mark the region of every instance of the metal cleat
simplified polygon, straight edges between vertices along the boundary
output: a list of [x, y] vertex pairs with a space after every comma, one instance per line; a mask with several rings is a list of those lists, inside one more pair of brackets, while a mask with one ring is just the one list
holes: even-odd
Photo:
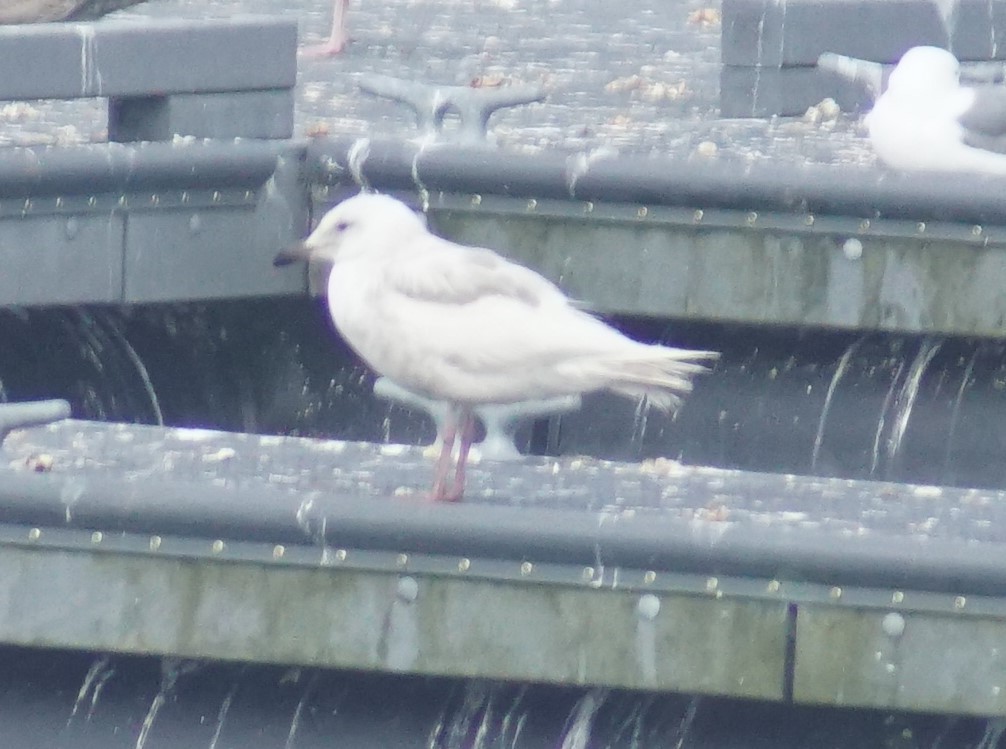
[[820, 55], [817, 62], [817, 68], [835, 73], [845, 79], [860, 85], [875, 99], [880, 96], [883, 87], [884, 73], [883, 66], [879, 63], [834, 53], [827, 52]]
[[69, 402], [59, 399], [21, 403], [0, 404], [0, 446], [11, 431], [22, 428], [42, 425], [68, 418], [71, 414], [71, 408]]
[[[548, 399], [529, 401], [514, 404], [494, 406], [483, 406], [475, 409], [476, 414], [485, 427], [485, 438], [479, 445], [479, 454], [484, 459], [502, 461], [518, 460], [522, 455], [515, 445], [516, 432], [522, 423], [528, 420], [576, 410], [582, 405], [580, 396], [566, 396]], [[448, 412], [448, 404], [423, 397], [409, 391], [386, 378], [382, 377], [374, 383], [374, 394], [378, 397], [427, 412], [434, 421], [437, 431], [437, 444], [439, 444]]]
[[447, 112], [455, 112], [460, 118], [460, 128], [457, 132], [456, 141], [467, 143], [482, 143], [486, 141], [488, 119], [497, 109], [542, 101], [548, 96], [543, 86], [506, 86], [491, 88], [476, 88], [465, 86], [436, 85], [406, 80], [380, 75], [364, 75], [359, 78], [358, 86], [364, 92], [398, 101], [409, 106], [416, 114], [418, 128], [439, 138], [443, 137], [443, 126]]

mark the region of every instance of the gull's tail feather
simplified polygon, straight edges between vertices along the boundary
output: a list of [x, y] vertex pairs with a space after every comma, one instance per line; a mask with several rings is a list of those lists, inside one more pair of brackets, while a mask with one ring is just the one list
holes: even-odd
[[683, 396], [692, 391], [692, 378], [709, 371], [708, 363], [712, 363], [720, 356], [717, 352], [680, 349], [663, 346], [652, 345], [642, 347], [627, 354], [597, 362], [598, 374], [606, 380], [606, 387], [616, 393], [635, 398], [646, 396], [652, 406], [666, 412], [672, 412], [680, 406]]

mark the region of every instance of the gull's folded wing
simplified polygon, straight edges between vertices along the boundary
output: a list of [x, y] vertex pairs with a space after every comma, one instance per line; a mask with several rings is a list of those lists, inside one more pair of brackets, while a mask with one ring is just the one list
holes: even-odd
[[501, 296], [521, 301], [534, 307], [546, 303], [567, 303], [566, 298], [556, 286], [532, 270], [508, 261], [489, 249], [461, 246], [432, 235], [402, 251], [387, 269], [387, 284], [401, 293], [419, 300], [458, 305], [468, 304], [486, 296]]
[[976, 96], [970, 107], [957, 120], [964, 129], [963, 141], [966, 145], [991, 151], [1006, 153], [1006, 86], [985, 86], [972, 89]]

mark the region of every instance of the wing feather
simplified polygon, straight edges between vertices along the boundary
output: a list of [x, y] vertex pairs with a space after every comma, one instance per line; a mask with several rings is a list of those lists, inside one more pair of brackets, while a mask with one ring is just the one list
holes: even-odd
[[966, 90], [973, 96], [970, 106], [956, 119], [963, 129], [963, 140], [966, 145], [996, 152], [1006, 152], [1006, 86], [983, 86]]
[[548, 302], [566, 303], [566, 298], [556, 286], [530, 269], [508, 261], [490, 249], [461, 246], [435, 236], [431, 235], [421, 240], [421, 246], [412, 243], [406, 252], [400, 253], [386, 271], [386, 283], [396, 291], [415, 300], [456, 305], [469, 304], [491, 296], [505, 297], [535, 307]]

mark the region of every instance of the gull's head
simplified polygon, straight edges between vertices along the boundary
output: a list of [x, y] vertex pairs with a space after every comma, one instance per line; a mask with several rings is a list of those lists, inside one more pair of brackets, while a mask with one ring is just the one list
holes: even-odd
[[427, 231], [424, 220], [403, 203], [388, 196], [376, 194], [361, 194], [341, 202], [322, 217], [314, 231], [304, 240], [280, 252], [273, 262], [277, 266], [310, 259], [333, 263], [377, 251], [390, 251], [402, 245], [404, 241]]
[[925, 97], [955, 90], [959, 87], [960, 65], [956, 57], [950, 52], [941, 48], [929, 46], [917, 46], [906, 52], [890, 75], [887, 91], [902, 96]]

